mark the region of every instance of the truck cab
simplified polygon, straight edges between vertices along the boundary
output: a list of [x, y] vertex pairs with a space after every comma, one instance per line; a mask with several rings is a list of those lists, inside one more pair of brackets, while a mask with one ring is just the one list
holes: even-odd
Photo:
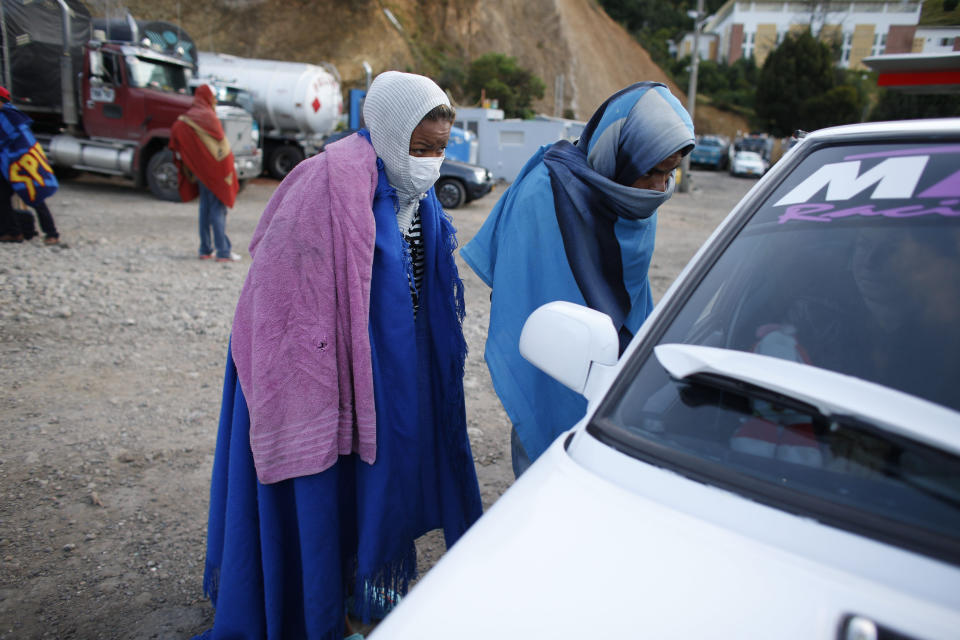
[[115, 138], [133, 141], [143, 144], [153, 137], [168, 136], [171, 125], [193, 102], [188, 88], [193, 69], [175, 58], [140, 47], [111, 44], [89, 47], [82, 91], [84, 99], [81, 108], [85, 132], [91, 137]]
[[[59, 0], [55, 3], [11, 5], [2, 28], [2, 49], [6, 85], [11, 87], [14, 105], [34, 120], [34, 133], [58, 171], [81, 171], [131, 178], [137, 186], [147, 186], [156, 197], [178, 202], [177, 173], [168, 144], [172, 124], [192, 103], [191, 81], [197, 68], [185, 45], [193, 42], [175, 24], [155, 22], [141, 24], [128, 15], [123, 21], [107, 21], [102, 28], [96, 28], [87, 8], [77, 0]], [[226, 109], [221, 117], [234, 154], [240, 181], [260, 174], [261, 162], [253, 118], [241, 110]], [[49, 27], [57, 20], [62, 34]]]
[[[167, 147], [172, 124], [192, 103], [194, 73], [192, 65], [183, 59], [144, 47], [127, 44], [104, 43], [99, 45], [94, 41], [88, 49], [82, 92], [81, 116], [85, 133], [91, 138], [117, 140], [120, 144], [130, 143], [135, 150], [132, 160], [133, 178], [140, 184], [146, 184], [158, 198], [175, 201], [179, 199], [177, 188], [177, 172]], [[243, 109], [219, 104], [216, 111], [231, 145], [239, 180], [243, 181], [259, 174], [262, 168], [257, 141], [256, 122]]]

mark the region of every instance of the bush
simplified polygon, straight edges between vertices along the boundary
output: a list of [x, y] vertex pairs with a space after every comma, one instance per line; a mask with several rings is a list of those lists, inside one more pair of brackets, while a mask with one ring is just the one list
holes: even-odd
[[507, 117], [531, 118], [535, 115], [531, 107], [533, 101], [544, 97], [545, 85], [540, 78], [528, 70], [518, 66], [514, 58], [498, 53], [489, 53], [478, 58], [470, 65], [467, 75], [465, 93], [469, 101], [480, 101], [482, 92], [488, 99], [496, 99]]

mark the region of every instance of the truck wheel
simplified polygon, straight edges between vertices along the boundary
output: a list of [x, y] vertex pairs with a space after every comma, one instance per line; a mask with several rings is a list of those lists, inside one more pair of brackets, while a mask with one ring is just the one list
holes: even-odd
[[281, 180], [300, 162], [304, 159], [304, 155], [301, 149], [293, 145], [285, 144], [275, 148], [268, 159], [267, 166], [268, 173], [276, 179]]
[[436, 185], [436, 193], [437, 197], [444, 209], [455, 209], [462, 205], [466, 199], [466, 192], [464, 186], [457, 180], [450, 178], [441, 178]]
[[147, 163], [147, 183], [150, 191], [156, 198], [167, 201], [180, 202], [178, 187], [178, 170], [173, 160], [172, 152], [167, 148], [152, 155]]

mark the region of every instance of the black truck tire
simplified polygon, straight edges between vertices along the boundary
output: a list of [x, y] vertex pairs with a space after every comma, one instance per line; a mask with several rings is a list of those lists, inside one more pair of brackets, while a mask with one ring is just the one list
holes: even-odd
[[292, 171], [295, 166], [304, 159], [304, 152], [298, 147], [291, 144], [284, 144], [276, 147], [271, 151], [267, 160], [267, 171], [275, 179], [281, 180]]
[[174, 202], [180, 202], [178, 187], [178, 170], [173, 160], [173, 153], [168, 149], [164, 149], [153, 154], [148, 161], [146, 175], [148, 188], [157, 199]]
[[465, 188], [461, 182], [455, 179], [449, 178], [441, 178], [436, 184], [436, 193], [437, 197], [444, 209], [455, 209], [463, 205], [466, 200], [466, 192]]

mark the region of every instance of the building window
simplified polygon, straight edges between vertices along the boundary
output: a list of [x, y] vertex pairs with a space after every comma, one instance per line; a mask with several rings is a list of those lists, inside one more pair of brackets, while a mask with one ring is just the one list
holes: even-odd
[[742, 56], [749, 59], [753, 58], [754, 48], [755, 33], [752, 32], [744, 34], [742, 49]]
[[939, 44], [940, 46], [944, 47], [951, 46], [952, 44], [951, 38], [941, 38]]

